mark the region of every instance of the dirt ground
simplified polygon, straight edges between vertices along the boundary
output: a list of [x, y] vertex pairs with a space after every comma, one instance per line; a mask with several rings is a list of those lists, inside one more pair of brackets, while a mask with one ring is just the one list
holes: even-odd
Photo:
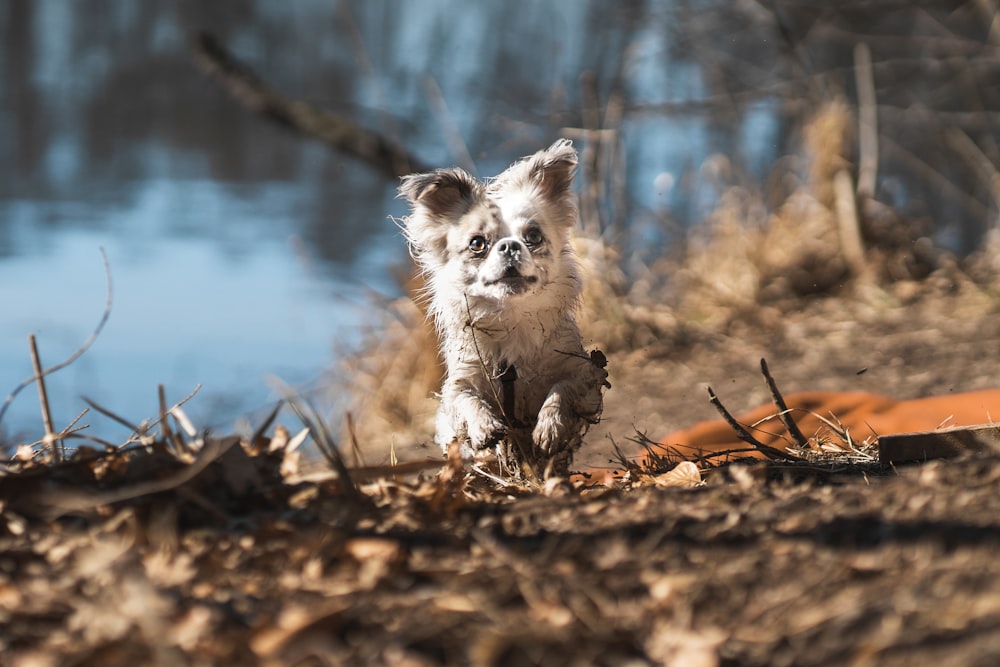
[[[1000, 454], [887, 469], [872, 465], [739, 464], [710, 471], [702, 487], [687, 489], [643, 485], [582, 489], [559, 483], [533, 489], [505, 487], [450, 467], [399, 478], [377, 470], [357, 472], [351, 485], [331, 474], [303, 478], [276, 437], [272, 454], [245, 449], [233, 439], [210, 441], [191, 460], [193, 445], [174, 435], [129, 453], [80, 452], [66, 464], [10, 464], [0, 483], [0, 664], [33, 667], [64, 665], [695, 665], [992, 665], [1000, 663]], [[911, 293], [904, 287], [863, 298], [817, 300], [778, 312], [761, 311], [722, 332], [691, 331], [688, 335], [612, 355], [606, 419], [592, 431], [581, 464], [606, 465], [612, 439], [634, 452], [633, 426], [653, 436], [715, 415], [703, 392], [708, 382], [734, 412], [768, 400], [757, 364], [765, 356], [782, 390], [862, 388], [908, 398], [1000, 384], [1000, 301], [984, 290], [946, 284]]]

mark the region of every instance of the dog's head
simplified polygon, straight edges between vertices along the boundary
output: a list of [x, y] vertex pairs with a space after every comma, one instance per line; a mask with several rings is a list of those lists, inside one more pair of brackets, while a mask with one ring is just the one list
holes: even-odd
[[567, 300], [575, 299], [579, 289], [575, 263], [568, 245], [569, 231], [577, 217], [570, 189], [578, 159], [570, 141], [561, 140], [546, 149], [516, 163], [494, 179], [482, 183], [461, 169], [446, 169], [404, 177], [399, 192], [411, 204], [411, 213], [403, 222], [413, 255], [426, 274], [433, 299], [465, 304], [476, 310], [483, 308], [503, 309], [506, 305], [544, 293]]

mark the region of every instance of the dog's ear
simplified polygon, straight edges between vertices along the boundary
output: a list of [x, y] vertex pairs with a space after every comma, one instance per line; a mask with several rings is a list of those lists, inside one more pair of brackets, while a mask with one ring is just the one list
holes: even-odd
[[399, 190], [399, 196], [408, 200], [415, 213], [422, 208], [434, 216], [460, 216], [467, 210], [473, 201], [479, 184], [470, 174], [460, 169], [440, 169], [428, 173], [408, 175], [403, 178]]
[[568, 195], [575, 175], [578, 162], [577, 154], [570, 140], [566, 139], [559, 139], [546, 149], [535, 154], [528, 159], [530, 176], [539, 184], [541, 194], [551, 201], [557, 201]]
[[403, 219], [403, 231], [410, 245], [411, 256], [426, 268], [445, 262], [448, 229], [467, 212], [479, 195], [482, 187], [470, 174], [460, 169], [440, 169], [432, 172], [410, 175], [403, 178], [398, 191], [400, 196], [410, 202], [412, 214]]
[[532, 155], [514, 164], [493, 181], [491, 188], [497, 191], [510, 190], [521, 187], [529, 187], [544, 201], [553, 207], [556, 217], [569, 227], [575, 223], [575, 210], [571, 194], [571, 185], [576, 172], [578, 158], [570, 140], [560, 139], [547, 148]]

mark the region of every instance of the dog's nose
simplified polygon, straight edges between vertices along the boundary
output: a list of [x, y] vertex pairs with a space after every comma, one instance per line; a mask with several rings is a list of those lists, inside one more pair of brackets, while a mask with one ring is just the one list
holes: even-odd
[[497, 243], [496, 250], [500, 255], [512, 260], [517, 260], [520, 258], [521, 248], [521, 243], [515, 239], [503, 239]]

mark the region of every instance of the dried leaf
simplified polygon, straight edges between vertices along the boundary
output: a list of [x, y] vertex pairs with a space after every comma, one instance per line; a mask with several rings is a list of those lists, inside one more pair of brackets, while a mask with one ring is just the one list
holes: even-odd
[[667, 487], [685, 487], [690, 488], [699, 486], [703, 484], [699, 469], [692, 461], [682, 461], [676, 465], [673, 469], [665, 473], [658, 475], [653, 478], [654, 483], [658, 486]]

